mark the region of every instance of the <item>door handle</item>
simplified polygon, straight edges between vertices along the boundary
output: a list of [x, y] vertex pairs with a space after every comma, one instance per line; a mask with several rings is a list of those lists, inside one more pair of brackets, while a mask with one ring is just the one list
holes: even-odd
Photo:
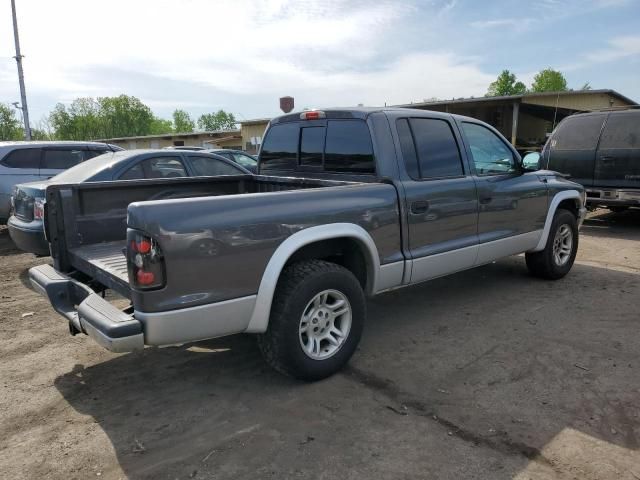
[[413, 201], [410, 208], [412, 214], [422, 214], [426, 212], [429, 208], [429, 202], [427, 201]]
[[603, 156], [599, 159], [604, 163], [612, 163], [614, 161], [614, 157], [607, 156]]
[[484, 205], [488, 204], [492, 201], [492, 197], [484, 197], [479, 199], [479, 203]]

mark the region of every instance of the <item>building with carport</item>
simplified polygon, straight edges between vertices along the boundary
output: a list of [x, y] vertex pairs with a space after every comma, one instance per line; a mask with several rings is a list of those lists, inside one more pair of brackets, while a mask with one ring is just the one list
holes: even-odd
[[632, 100], [613, 90], [588, 90], [534, 93], [527, 93], [520, 95], [456, 99], [450, 100], [438, 100], [407, 104], [396, 106], [452, 113], [477, 118], [495, 127], [520, 151], [539, 150], [544, 144], [548, 135], [563, 118], [576, 113], [613, 108], [621, 108], [637, 104]]

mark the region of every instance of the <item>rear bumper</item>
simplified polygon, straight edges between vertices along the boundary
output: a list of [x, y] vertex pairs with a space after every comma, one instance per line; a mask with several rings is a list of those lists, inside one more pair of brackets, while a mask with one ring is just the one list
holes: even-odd
[[635, 206], [640, 207], [640, 189], [606, 189], [590, 188], [586, 190], [587, 194], [587, 204], [591, 206]]
[[42, 221], [25, 222], [12, 215], [7, 223], [10, 236], [17, 247], [24, 251], [38, 255], [48, 256], [50, 253], [49, 244], [46, 239], [44, 233]]
[[255, 306], [256, 295], [244, 297], [198, 306], [160, 312], [145, 312], [135, 311], [134, 315], [123, 312], [97, 294], [86, 285], [54, 270], [50, 265], [42, 265], [29, 269], [30, 282], [38, 292], [48, 298], [54, 309], [68, 320], [72, 334], [81, 332], [87, 334], [103, 347], [113, 352], [125, 352], [142, 349], [144, 345], [161, 346], [181, 344], [239, 333], [246, 332]]
[[68, 320], [72, 332], [81, 332], [87, 334], [101, 346], [113, 352], [126, 352], [142, 349], [144, 345], [144, 338], [142, 324], [130, 315], [118, 309], [93, 291], [87, 286], [71, 278], [56, 271], [49, 265], [43, 265], [29, 269], [30, 280], [35, 289], [49, 300], [56, 311]]

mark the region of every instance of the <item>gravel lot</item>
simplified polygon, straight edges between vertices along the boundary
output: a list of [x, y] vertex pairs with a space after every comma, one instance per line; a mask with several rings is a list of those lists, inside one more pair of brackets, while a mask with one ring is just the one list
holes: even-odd
[[569, 277], [553, 283], [528, 277], [523, 257], [514, 257], [468, 272], [380, 296], [369, 302], [369, 317], [361, 345], [346, 371], [320, 383], [304, 384], [284, 378], [265, 367], [252, 337], [236, 336], [187, 346], [116, 355], [103, 350], [84, 336], [69, 337], [65, 322], [28, 285], [27, 268], [48, 261], [15, 251], [5, 228], [0, 229], [0, 363], [0, 477], [10, 479], [163, 478], [262, 478], [391, 479], [414, 478], [463, 479], [640, 479], [640, 211], [613, 214], [600, 210], [592, 213], [582, 230], [578, 259]]

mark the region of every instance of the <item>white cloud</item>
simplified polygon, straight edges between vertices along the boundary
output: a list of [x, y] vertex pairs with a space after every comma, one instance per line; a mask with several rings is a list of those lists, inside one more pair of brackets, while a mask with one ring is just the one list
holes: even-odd
[[632, 56], [640, 55], [640, 35], [634, 36], [626, 36], [616, 37], [610, 40], [608, 48], [597, 50], [586, 55], [585, 58], [588, 62], [596, 63], [613, 61]]
[[530, 23], [530, 19], [514, 18], [500, 18], [496, 19], [480, 20], [471, 22], [471, 26], [475, 28], [487, 29], [499, 27], [522, 27]]
[[604, 48], [592, 51], [583, 55], [575, 62], [564, 66], [562, 69], [569, 71], [577, 70], [599, 64], [635, 57], [640, 57], [640, 35], [625, 36], [615, 37], [608, 42], [608, 46]]
[[[380, 53], [396, 35], [396, 29], [409, 19], [415, 10], [413, 5], [386, 1], [372, 3], [362, 0], [273, 0], [261, 2], [246, 0], [187, 0], [180, 2], [168, 0], [112, 0], [107, 3], [82, 0], [18, 0], [18, 6], [28, 95], [52, 100], [51, 105], [41, 106], [42, 114], [52, 108], [55, 101], [67, 102], [78, 96], [112, 95], [122, 92], [137, 95], [148, 104], [165, 109], [198, 104], [187, 89], [203, 93], [202, 103], [228, 95], [227, 103], [237, 102], [232, 108], [257, 114], [245, 98], [271, 97], [275, 114], [278, 96], [293, 94], [299, 106], [324, 105], [402, 103], [433, 96], [444, 97], [481, 94], [491, 78], [482, 72], [473, 59], [457, 58], [449, 52], [422, 54], [397, 46], [397, 57], [380, 61]], [[0, 64], [0, 99], [17, 97], [14, 61]], [[0, 57], [12, 57], [11, 23], [0, 19]], [[455, 7], [455, 0], [430, 3], [434, 20]], [[149, 82], [180, 87], [161, 91], [152, 85], [132, 80], [139, 75]], [[10, 13], [8, 4], [1, 7], [0, 18]]]

